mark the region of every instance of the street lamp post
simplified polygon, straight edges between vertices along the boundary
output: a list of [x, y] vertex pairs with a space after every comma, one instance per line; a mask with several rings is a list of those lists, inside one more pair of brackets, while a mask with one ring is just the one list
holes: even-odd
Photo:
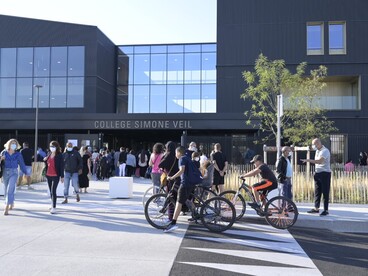
[[39, 99], [39, 89], [43, 87], [42, 85], [37, 84], [33, 86], [36, 88], [37, 88], [36, 106], [35, 124], [35, 143], [34, 158], [34, 162], [37, 162], [37, 157], [38, 139], [38, 117]]

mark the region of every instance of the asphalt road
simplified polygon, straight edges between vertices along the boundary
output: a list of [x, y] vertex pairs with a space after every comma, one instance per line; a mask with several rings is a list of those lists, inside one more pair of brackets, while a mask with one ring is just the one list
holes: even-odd
[[236, 224], [230, 230], [217, 234], [209, 232], [200, 225], [191, 225], [187, 231], [169, 275], [209, 275], [213, 276], [240, 275], [352, 275], [368, 275], [368, 239], [367, 234], [335, 233], [328, 230], [294, 227], [289, 231], [275, 229], [264, 223], [263, 219], [256, 219]]

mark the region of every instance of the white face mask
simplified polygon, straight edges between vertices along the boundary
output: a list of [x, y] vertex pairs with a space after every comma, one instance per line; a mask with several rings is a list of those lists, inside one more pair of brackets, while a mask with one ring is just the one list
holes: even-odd
[[13, 150], [16, 150], [17, 146], [16, 144], [11, 144], [10, 148]]
[[55, 152], [56, 151], [56, 147], [52, 146], [51, 145], [50, 150], [51, 152]]
[[315, 146], [313, 143], [312, 148], [313, 150], [317, 150], [316, 144]]
[[196, 161], [199, 161], [200, 158], [197, 157], [193, 159]]
[[288, 156], [291, 157], [292, 156], [292, 152], [289, 152]]
[[74, 149], [70, 147], [69, 148], [68, 146], [67, 151], [72, 151]]

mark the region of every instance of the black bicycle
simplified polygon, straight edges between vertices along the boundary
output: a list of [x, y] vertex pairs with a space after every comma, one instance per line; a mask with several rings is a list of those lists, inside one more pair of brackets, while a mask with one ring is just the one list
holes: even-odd
[[[285, 229], [289, 228], [294, 225], [297, 220], [298, 216], [298, 211], [297, 207], [293, 201], [283, 196], [280, 196], [280, 190], [279, 195], [270, 199], [267, 198], [268, 192], [264, 193], [260, 192], [260, 197], [262, 204], [259, 208], [254, 208], [258, 215], [264, 217], [269, 224], [274, 227], [280, 229]], [[240, 178], [242, 182], [237, 191], [225, 191], [219, 195], [223, 197], [230, 200], [234, 206], [236, 211], [236, 220], [240, 219], [245, 215], [247, 203], [244, 197], [245, 195], [251, 203], [257, 203], [252, 192], [252, 188], [250, 185], [246, 184], [245, 179]], [[241, 194], [243, 190], [245, 193]]]
[[[233, 204], [226, 198], [218, 196], [208, 188], [198, 185], [193, 190], [190, 199], [186, 203], [191, 212], [192, 220], [196, 222], [200, 221], [206, 228], [213, 232], [222, 232], [230, 228], [236, 220], [236, 212]], [[150, 225], [158, 229], [165, 229], [172, 219], [176, 203], [174, 199], [166, 194], [155, 194], [148, 199], [145, 205], [145, 216]]]

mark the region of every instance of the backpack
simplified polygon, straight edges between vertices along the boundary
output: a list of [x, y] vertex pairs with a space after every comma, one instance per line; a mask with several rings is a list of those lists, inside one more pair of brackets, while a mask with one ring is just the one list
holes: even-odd
[[194, 185], [201, 184], [203, 179], [201, 172], [191, 159], [187, 158], [189, 159], [188, 165], [187, 176], [187, 180], [189, 185]]

